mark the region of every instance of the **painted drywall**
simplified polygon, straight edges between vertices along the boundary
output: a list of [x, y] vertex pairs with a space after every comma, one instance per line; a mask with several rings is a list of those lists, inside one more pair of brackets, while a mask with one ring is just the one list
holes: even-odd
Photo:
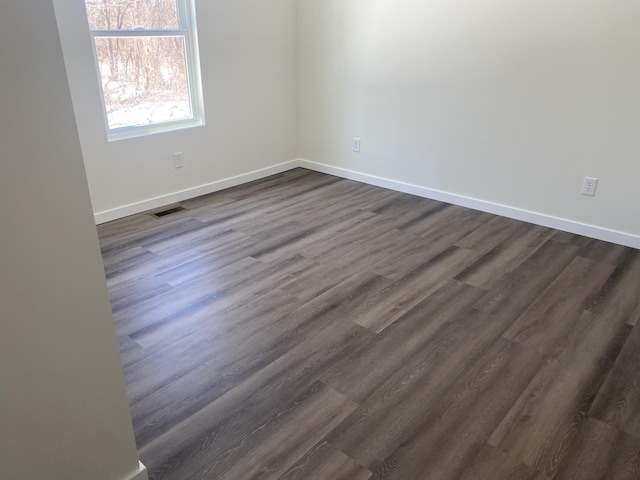
[[2, 168], [0, 184], [0, 478], [10, 480], [131, 480], [139, 468], [126, 392], [80, 148], [53, 8], [51, 1], [22, 0], [4, 4], [0, 18], [0, 158]]
[[[91, 43], [83, 0], [54, 0], [94, 210], [98, 214], [126, 206], [140, 204], [143, 211], [151, 199], [174, 199], [173, 194], [296, 159], [297, 127], [297, 77], [295, 0], [238, 0], [196, 1], [197, 21], [207, 126], [108, 143]], [[184, 152], [185, 168], [174, 170], [172, 152]], [[120, 211], [130, 214], [133, 210], [124, 208]]]
[[[449, 193], [639, 236], [640, 196], [636, 178], [640, 177], [640, 12], [638, 0], [553, 0], [489, 0], [481, 2], [470, 0], [298, 0], [299, 75], [299, 153], [302, 158], [333, 167]], [[596, 198], [580, 196], [583, 176], [601, 178]], [[351, 151], [351, 138], [362, 138], [362, 151], [358, 154]]]

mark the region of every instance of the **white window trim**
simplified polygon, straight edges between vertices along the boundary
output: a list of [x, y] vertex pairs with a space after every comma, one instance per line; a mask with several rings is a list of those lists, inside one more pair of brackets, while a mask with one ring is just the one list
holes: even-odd
[[[101, 96], [101, 101], [108, 142], [133, 138], [205, 125], [205, 119], [201, 77], [195, 6], [195, 0], [176, 0], [178, 23], [178, 29], [147, 29], [125, 30], [90, 30], [95, 65]], [[95, 38], [142, 37], [148, 36], [184, 36], [187, 81], [189, 89], [189, 96], [193, 117], [185, 119], [145, 125], [110, 128], [107, 115], [104, 90], [96, 48]]]

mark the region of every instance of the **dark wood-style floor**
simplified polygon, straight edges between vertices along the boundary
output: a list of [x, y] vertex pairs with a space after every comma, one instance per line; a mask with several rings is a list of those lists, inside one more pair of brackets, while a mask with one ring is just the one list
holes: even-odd
[[352, 479], [577, 480], [640, 479], [640, 327], [640, 254], [636, 250], [300, 169], [182, 203], [186, 210], [159, 219], [145, 213], [100, 226], [99, 230], [139, 450], [153, 480], [219, 479], [342, 480]]

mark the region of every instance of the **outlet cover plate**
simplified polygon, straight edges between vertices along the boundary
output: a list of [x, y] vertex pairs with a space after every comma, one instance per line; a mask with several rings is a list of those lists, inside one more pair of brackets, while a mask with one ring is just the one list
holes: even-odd
[[181, 152], [177, 152], [173, 154], [174, 166], [176, 169], [185, 167], [184, 166], [184, 160], [183, 153]]
[[590, 177], [585, 177], [583, 182], [582, 193], [584, 195], [591, 196], [595, 196], [598, 184], [598, 178]]

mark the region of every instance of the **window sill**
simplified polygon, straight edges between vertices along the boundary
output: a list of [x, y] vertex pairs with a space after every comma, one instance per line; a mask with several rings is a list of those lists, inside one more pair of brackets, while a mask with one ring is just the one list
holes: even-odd
[[123, 140], [147, 136], [162, 133], [188, 129], [206, 125], [204, 119], [198, 118], [196, 119], [190, 119], [181, 121], [177, 121], [148, 125], [118, 128], [109, 130], [107, 137], [108, 142], [118, 141]]

